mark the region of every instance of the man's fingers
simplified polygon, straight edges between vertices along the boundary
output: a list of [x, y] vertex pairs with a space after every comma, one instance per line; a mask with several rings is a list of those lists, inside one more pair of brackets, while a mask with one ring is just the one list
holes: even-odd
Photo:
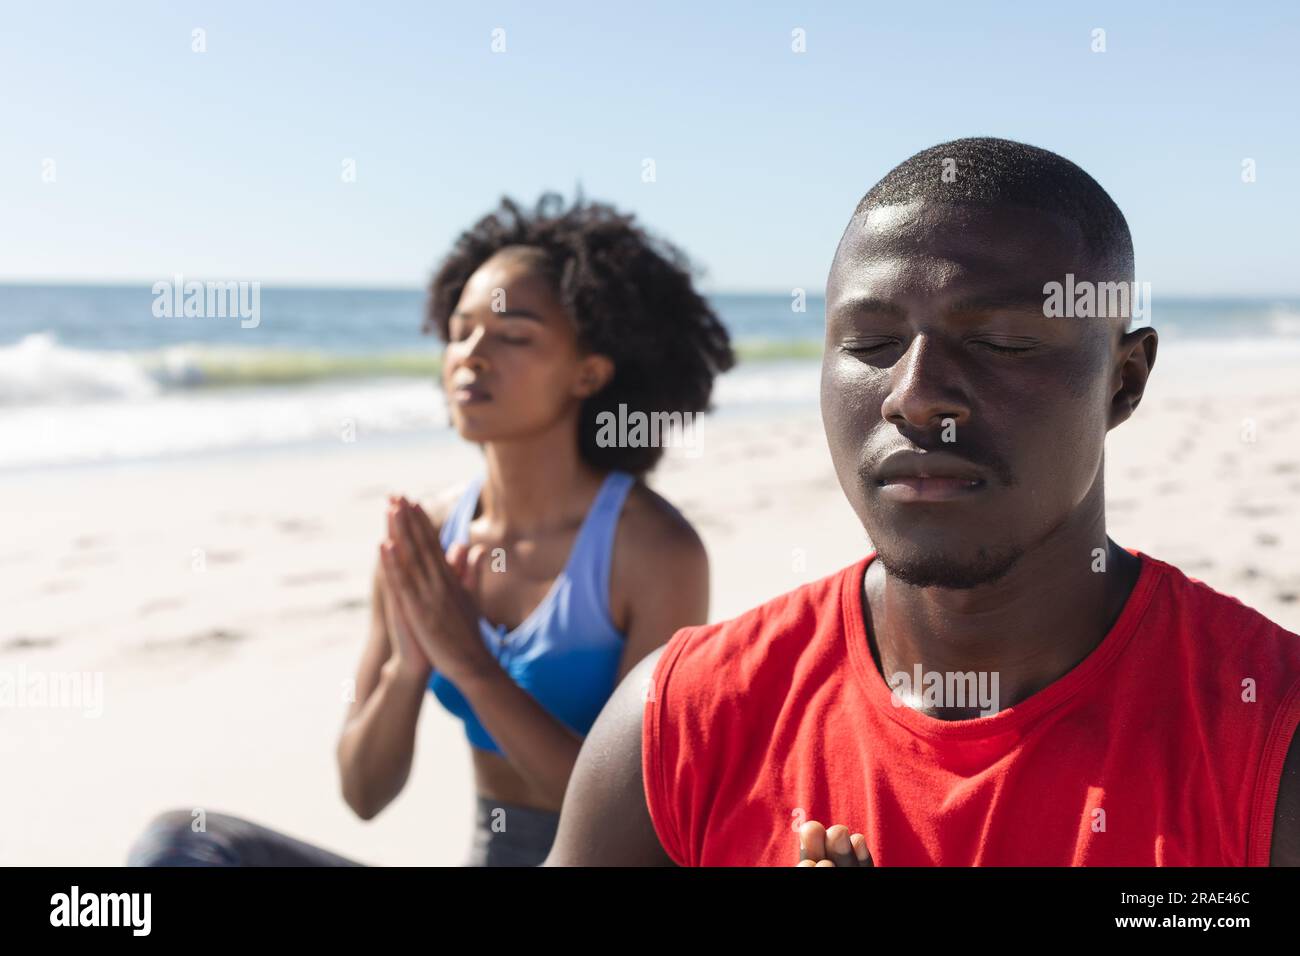
[[869, 867], [873, 867], [874, 863], [866, 843], [865, 837], [860, 833], [851, 834], [850, 840], [859, 866]]
[[836, 867], [857, 867], [859, 863], [851, 843], [849, 828], [843, 825], [832, 825], [825, 833], [826, 856]]
[[838, 824], [827, 828], [817, 821], [807, 821], [798, 830], [800, 852], [798, 865], [808, 865], [848, 867], [875, 866], [862, 833], [850, 833], [849, 828]]
[[822, 824], [816, 821], [808, 821], [801, 826], [798, 831], [801, 861], [808, 860], [815, 862], [824, 859], [826, 855], [825, 844], [826, 831]]

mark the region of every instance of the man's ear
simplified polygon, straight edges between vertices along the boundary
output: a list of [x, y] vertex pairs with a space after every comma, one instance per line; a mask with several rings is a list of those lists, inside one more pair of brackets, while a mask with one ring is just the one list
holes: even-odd
[[607, 385], [614, 375], [615, 367], [613, 360], [606, 355], [591, 353], [582, 358], [575, 387], [575, 394], [580, 398], [585, 399], [597, 393]]
[[1154, 328], [1146, 326], [1127, 333], [1122, 338], [1119, 352], [1120, 364], [1117, 371], [1118, 380], [1112, 398], [1108, 431], [1130, 418], [1142, 398], [1155, 362], [1158, 340], [1158, 334]]

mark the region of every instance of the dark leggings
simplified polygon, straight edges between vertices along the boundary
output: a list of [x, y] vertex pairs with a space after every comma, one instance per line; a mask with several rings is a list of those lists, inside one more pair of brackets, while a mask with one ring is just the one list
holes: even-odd
[[[152, 821], [130, 849], [128, 866], [248, 866], [252, 867], [349, 866], [365, 865], [241, 818], [221, 813], [207, 813], [200, 831], [198, 820], [189, 811], [167, 811]], [[477, 799], [472, 844], [467, 866], [537, 866], [544, 860], [554, 839], [559, 814], [538, 809], [504, 804], [481, 797]]]

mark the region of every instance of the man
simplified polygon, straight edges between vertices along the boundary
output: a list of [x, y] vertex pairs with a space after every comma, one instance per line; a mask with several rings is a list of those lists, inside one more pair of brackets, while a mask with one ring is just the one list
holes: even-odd
[[924, 150], [889, 173], [861, 201], [837, 249], [828, 281], [821, 412], [841, 487], [877, 550], [852, 566], [721, 624], [684, 629], [628, 676], [593, 727], [574, 770], [549, 864], [781, 865], [822, 860], [834, 865], [1298, 865], [1300, 859], [1300, 638], [1156, 558], [1118, 546], [1105, 531], [1104, 440], [1138, 406], [1157, 354], [1154, 329], [1128, 330], [1128, 308], [1061, 314], [1047, 304], [1052, 283], [1083, 289], [1133, 280], [1133, 250], [1126, 222], [1109, 196], [1081, 168], [1050, 152], [1001, 139], [965, 139]]

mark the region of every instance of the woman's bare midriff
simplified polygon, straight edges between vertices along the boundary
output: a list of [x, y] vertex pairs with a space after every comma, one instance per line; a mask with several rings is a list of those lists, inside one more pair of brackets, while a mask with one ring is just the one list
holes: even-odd
[[471, 746], [475, 777], [475, 787], [478, 794], [489, 800], [495, 800], [505, 804], [529, 807], [555, 812], [561, 808], [539, 800], [527, 782], [504, 757]]

